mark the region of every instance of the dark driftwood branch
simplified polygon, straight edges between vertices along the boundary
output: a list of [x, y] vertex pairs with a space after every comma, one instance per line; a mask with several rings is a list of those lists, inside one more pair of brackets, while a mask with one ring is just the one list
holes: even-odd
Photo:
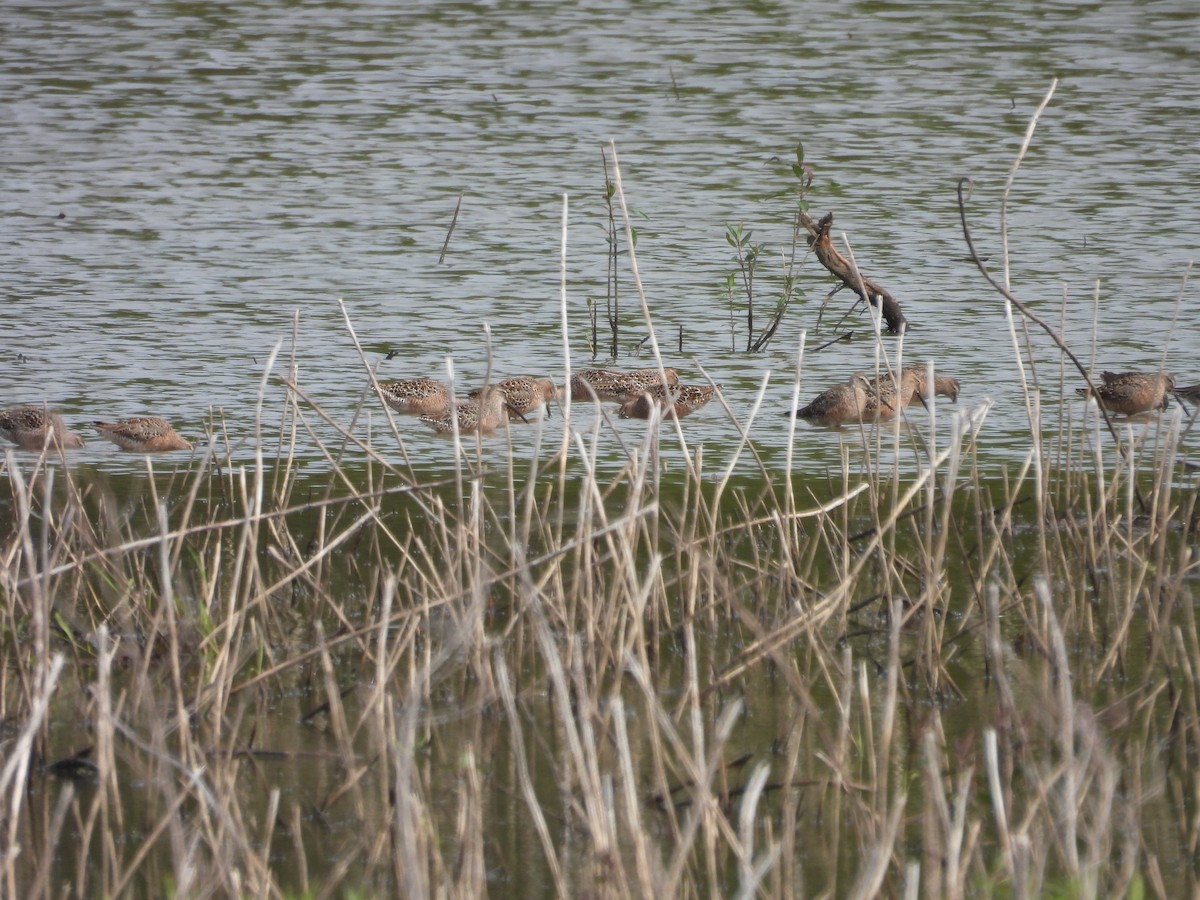
[[884, 288], [855, 269], [847, 259], [840, 254], [833, 244], [830, 234], [833, 218], [832, 213], [828, 213], [817, 223], [808, 213], [801, 211], [801, 223], [808, 232], [807, 242], [823, 266], [862, 299], [881, 309], [889, 333], [899, 333], [906, 320], [901, 310], [899, 302]]

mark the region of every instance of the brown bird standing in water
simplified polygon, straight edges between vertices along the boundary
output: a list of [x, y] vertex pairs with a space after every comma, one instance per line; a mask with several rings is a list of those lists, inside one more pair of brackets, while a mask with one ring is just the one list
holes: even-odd
[[[571, 400], [576, 401], [590, 400], [593, 396], [602, 401], [625, 402], [634, 399], [642, 392], [661, 383], [660, 369], [650, 368], [625, 372], [598, 369], [582, 370], [573, 374], [570, 382]], [[674, 369], [666, 368], [665, 373], [667, 385], [674, 386], [678, 384], [678, 375]]]
[[[513, 420], [527, 421], [525, 417], [545, 405], [549, 414], [549, 402], [561, 393], [551, 379], [518, 376], [501, 381], [493, 387], [502, 392], [507, 402], [509, 418]], [[468, 399], [477, 399], [482, 393], [482, 389], [476, 389], [468, 395]]]
[[[952, 402], [956, 403], [961, 384], [954, 378], [935, 374], [933, 394], [947, 397]], [[927, 376], [927, 366], [918, 364], [905, 367], [905, 371], [911, 370], [915, 372], [919, 379], [918, 386], [909, 401], [910, 406], [926, 398], [927, 393], [925, 381]]]
[[141, 453], [151, 453], [193, 449], [193, 445], [179, 435], [165, 419], [158, 417], [132, 417], [113, 423], [98, 421], [92, 423], [102, 436], [111, 441], [123, 450]]
[[892, 376], [885, 374], [871, 380], [867, 392], [867, 397], [862, 416], [864, 421], [887, 422], [892, 420], [915, 399], [924, 400], [921, 396], [924, 380], [924, 367], [907, 367], [901, 371], [898, 385]]
[[678, 419], [687, 416], [706, 405], [716, 394], [717, 388], [710, 385], [702, 386], [680, 385], [665, 387], [660, 384], [654, 384], [643, 391], [637, 396], [623, 403], [619, 411], [619, 417], [648, 419], [655, 407], [667, 412], [672, 412]]
[[1168, 394], [1175, 390], [1175, 378], [1167, 372], [1149, 373], [1128, 372], [1114, 373], [1105, 371], [1101, 375], [1102, 383], [1093, 390], [1087, 387], [1077, 389], [1077, 393], [1085, 397], [1094, 398], [1109, 411], [1130, 416], [1153, 410], [1166, 410], [1169, 404]]
[[397, 414], [438, 416], [446, 412], [450, 403], [450, 392], [446, 385], [434, 379], [426, 378], [417, 378], [382, 382], [378, 382], [378, 394]]
[[854, 374], [846, 383], [837, 385], [819, 394], [805, 406], [795, 411], [794, 415], [815, 425], [824, 426], [837, 426], [845, 424], [862, 422], [867, 400], [867, 392], [872, 384], [862, 372]]
[[496, 388], [488, 388], [485, 393], [474, 399], [460, 401], [454, 411], [446, 410], [439, 416], [421, 416], [420, 421], [440, 433], [451, 433], [455, 429], [451, 414], [457, 419], [457, 427], [460, 434], [485, 433], [495, 430], [507, 419], [506, 412], [509, 408], [503, 392]]
[[84, 447], [84, 440], [78, 434], [68, 431], [61, 417], [43, 405], [26, 405], [0, 411], [0, 435], [25, 450], [41, 451], [46, 444], [64, 449]]

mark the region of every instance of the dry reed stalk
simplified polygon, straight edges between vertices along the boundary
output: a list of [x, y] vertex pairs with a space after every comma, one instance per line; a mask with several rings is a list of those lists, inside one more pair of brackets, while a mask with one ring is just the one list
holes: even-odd
[[[45, 848], [52, 848], [58, 846], [68, 814], [74, 806], [77, 810], [77, 799], [73, 785], [66, 785], [59, 793], [55, 805], [53, 816], [43, 838]], [[39, 861], [37, 872], [26, 893], [27, 897], [40, 897], [49, 895], [49, 881], [54, 855], [50, 852], [43, 852]]]
[[31, 758], [39, 732], [44, 728], [51, 700], [66, 661], [60, 653], [46, 661], [46, 666], [38, 693], [26, 699], [29, 704], [25, 722], [0, 770], [0, 802], [5, 809], [6, 851], [4, 858], [4, 880], [8, 896], [19, 896], [16, 867], [17, 855], [12, 851], [19, 846], [17, 830], [21, 821], [22, 804], [26, 794]]
[[906, 795], [900, 795], [894, 801], [883, 830], [874, 846], [867, 853], [859, 876], [846, 896], [854, 898], [868, 898], [878, 896], [881, 890], [898, 835], [906, 803]]
[[[784, 461], [785, 483], [783, 514], [787, 517], [791, 515], [796, 507], [792, 475], [795, 452], [795, 440], [797, 425], [797, 416], [788, 416], [788, 427]], [[788, 409], [795, 410], [800, 409], [800, 398], [807, 334], [807, 330], [801, 330], [797, 348], [796, 359], [792, 383], [792, 392]], [[795, 541], [796, 535], [789, 535], [788, 545]]]
[[482, 809], [480, 775], [473, 748], [469, 744], [461, 755], [460, 770], [466, 777], [459, 780], [463, 787], [461, 794], [454, 838], [458, 849], [455, 871], [449, 885], [451, 894], [466, 898], [484, 896], [486, 886]]
[[340, 765], [346, 781], [335, 789], [336, 794], [322, 803], [322, 807], [328, 808], [336, 797], [350, 791], [356, 816], [363, 821], [366, 817], [364, 798], [358, 784], [360, 774], [345, 711], [342, 702], [342, 692], [337, 683], [337, 675], [328, 649], [322, 624], [318, 621], [315, 625], [317, 647], [321, 650], [319, 656], [326, 700], [324, 705], [338, 749]]
[[[511, 679], [502, 653], [497, 648], [494, 665], [499, 693], [511, 726], [520, 788], [525, 802], [539, 837], [557, 894], [562, 897], [568, 892], [563, 874], [543, 810], [536, 794], [530, 772], [521, 722], [517, 711]], [[623, 727], [619, 716], [617, 728]]]
[[754, 850], [755, 824], [759, 803], [770, 772], [769, 766], [763, 762], [756, 767], [749, 778], [739, 811], [738, 820], [738, 842], [733, 848], [738, 859], [739, 873], [738, 897], [747, 900], [756, 896], [760, 885], [767, 873], [773, 868], [779, 852], [779, 847], [772, 842], [756, 862]]
[[[640, 275], [631, 219], [625, 197], [615, 142], [610, 139], [609, 150], [613, 168], [613, 183], [621, 208], [626, 240], [626, 249], [632, 278], [639, 297], [643, 319], [648, 331], [648, 338], [652, 355], [659, 371], [661, 383], [667, 384], [666, 369], [657, 338], [649, 305]], [[677, 417], [671, 415], [675, 436], [685, 460], [691, 465], [691, 459], [682, 428]], [[652, 417], [651, 428], [657, 420]]]
[[394, 737], [390, 748], [393, 756], [392, 767], [394, 778], [392, 789], [393, 802], [392, 835], [396, 880], [407, 896], [428, 896], [430, 869], [436, 851], [428, 831], [430, 821], [417, 770], [414, 752], [417, 741], [417, 704], [411, 702], [397, 712]]

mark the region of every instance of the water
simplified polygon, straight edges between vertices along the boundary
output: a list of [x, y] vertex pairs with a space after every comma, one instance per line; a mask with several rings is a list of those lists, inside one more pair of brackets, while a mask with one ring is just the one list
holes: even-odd
[[[985, 439], [999, 460], [1017, 458], [1029, 442], [1000, 301], [965, 258], [954, 194], [959, 177], [974, 179], [970, 210], [980, 249], [998, 266], [997, 197], [1029, 117], [1056, 74], [1062, 79], [1011, 197], [1010, 240], [1015, 291], [1056, 323], [1062, 292], [1068, 293], [1070, 339], [1087, 356], [1093, 283], [1100, 279], [1102, 367], [1156, 367], [1184, 273], [1200, 239], [1200, 212], [1179, 195], [1197, 174], [1197, 20], [1189, 3], [938, 5], [815, 3], [723, 8], [700, 4], [574, 5], [564, 8], [518, 3], [439, 4], [433, 9], [350, 3], [320, 6], [107, 3], [83, 8], [9, 3], [3, 37], [2, 213], [7, 252], [0, 283], [7, 306], [5, 402], [52, 401], [75, 421], [155, 411], [196, 435], [210, 405], [247, 430], [264, 359], [300, 314], [300, 382], [337, 419], [348, 423], [366, 378], [336, 303], [343, 297], [372, 364], [395, 348], [380, 376], [440, 375], [447, 354], [472, 385], [484, 376], [485, 321], [499, 374], [561, 372], [558, 279], [562, 194], [570, 195], [568, 293], [573, 366], [590, 364], [586, 300], [606, 294], [602, 145], [616, 140], [628, 203], [637, 210], [639, 267], [669, 361], [699, 380], [698, 363], [722, 384], [731, 407], [744, 418], [765, 370], [773, 373], [757, 438], [768, 449], [781, 444], [800, 330], [813, 328], [829, 280], [811, 259], [799, 279], [804, 295], [766, 354], [747, 355], [742, 317], [732, 338], [723, 281], [733, 266], [724, 226], [742, 222], [778, 253], [790, 239], [788, 177], [772, 157], [789, 161], [800, 140], [815, 171], [813, 213], [833, 210], [862, 267], [899, 297], [914, 327], [906, 349], [962, 379], [965, 403], [996, 400]], [[851, 323], [864, 340], [805, 356], [803, 397], [873, 362], [867, 318]], [[1200, 329], [1185, 313], [1166, 359], [1187, 380]], [[689, 438], [720, 447], [735, 431], [714, 409], [688, 422]], [[801, 456], [821, 466], [836, 458], [836, 437], [801, 429]], [[622, 279], [625, 348], [645, 337], [629, 277]], [[446, 460], [447, 443], [406, 426], [417, 459]], [[464, 200], [444, 263], [437, 262], [459, 194]], [[82, 457], [99, 466], [124, 465], [100, 447]], [[850, 306], [844, 291], [832, 301], [825, 328]], [[1057, 365], [1050, 343], [1037, 336], [1035, 354]]]

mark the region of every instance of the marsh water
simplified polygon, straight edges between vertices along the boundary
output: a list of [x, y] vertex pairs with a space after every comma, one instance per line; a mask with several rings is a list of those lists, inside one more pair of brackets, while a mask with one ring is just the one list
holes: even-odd
[[[1002, 303], [967, 260], [955, 202], [958, 179], [973, 179], [969, 210], [981, 252], [997, 267], [999, 194], [1030, 116], [1055, 76], [1062, 78], [1015, 187], [1008, 217], [1015, 293], [1057, 324], [1065, 295], [1068, 336], [1089, 361], [1093, 290], [1099, 281], [1099, 368], [1170, 367], [1191, 380], [1200, 332], [1190, 301], [1167, 343], [1180, 286], [1200, 240], [1200, 206], [1187, 198], [1200, 169], [1197, 12], [1181, 3], [756, 3], [728, 8], [703, 4], [135, 4], [7, 4], [0, 39], [4, 334], [4, 403], [50, 401], [75, 421], [155, 411], [197, 436], [209, 408], [222, 409], [231, 429], [248, 428], [265, 359], [299, 314], [299, 380], [314, 400], [347, 425], [367, 380], [337, 307], [342, 298], [379, 377], [442, 376], [449, 355], [465, 385], [485, 377], [487, 324], [497, 374], [562, 372], [559, 284], [561, 198], [570, 197], [567, 290], [572, 365], [590, 365], [588, 304], [607, 295], [603, 146], [613, 139], [638, 234], [637, 259], [667, 361], [695, 381], [707, 370], [743, 419], [767, 371], [772, 373], [756, 437], [765, 448], [783, 442], [801, 331], [808, 330], [801, 396], [875, 363], [867, 316], [831, 328], [852, 303], [844, 291], [817, 317], [831, 280], [812, 258], [799, 270], [800, 297], [765, 354], [745, 354], [745, 314], [731, 316], [724, 278], [736, 267], [724, 228], [743, 223], [769, 250], [760, 279], [763, 298], [777, 293], [779, 258], [791, 239], [790, 163], [801, 141], [815, 177], [808, 199], [816, 216], [831, 210], [862, 268], [896, 294], [913, 325], [905, 351], [961, 379], [964, 402], [995, 401], [983, 441], [997, 460], [1024, 455], [1028, 426]], [[615, 365], [633, 365], [646, 332], [623, 260], [621, 356]], [[688, 422], [688, 434], [717, 453], [736, 436], [724, 416], [707, 413]], [[836, 460], [836, 438], [802, 429], [800, 464], [819, 470]], [[447, 443], [410, 428], [414, 458], [444, 465]], [[99, 445], [79, 458], [100, 467], [129, 464]], [[1058, 356], [1035, 335], [1044, 377], [1057, 374]], [[849, 327], [861, 340], [810, 350]], [[463, 202], [443, 261], [438, 263], [460, 194]]]
[[[815, 178], [807, 198], [816, 216], [831, 210], [863, 270], [893, 291], [912, 323], [904, 351], [963, 382], [960, 404], [995, 403], [978, 438], [980, 460], [995, 469], [1023, 459], [1031, 443], [1016, 358], [1000, 299], [967, 258], [955, 196], [960, 178], [972, 179], [967, 208], [979, 249], [998, 269], [1000, 192], [1031, 115], [1056, 76], [1060, 80], [1011, 195], [1008, 234], [1013, 292], [1058, 325], [1085, 359], [1105, 369], [1168, 367], [1185, 382], [1200, 381], [1200, 320], [1183, 282], [1200, 242], [1200, 97], [1200, 13], [1191, 1], [1094, 3], [755, 2], [723, 6], [703, 3], [117, 3], [5, 3], [0, 30], [2, 405], [48, 400], [73, 423], [143, 413], [164, 415], [195, 440], [214, 410], [235, 438], [249, 436], [267, 357], [283, 342], [277, 374], [294, 351], [297, 383], [331, 417], [363, 434], [381, 415], [364, 397], [367, 364], [383, 379], [445, 374], [448, 356], [464, 386], [494, 374], [556, 375], [564, 370], [559, 290], [562, 199], [568, 197], [567, 326], [572, 365], [646, 366], [643, 325], [627, 260], [622, 259], [620, 357], [590, 351], [589, 303], [605, 303], [607, 255], [604, 148], [614, 140], [637, 235], [636, 257], [665, 358], [690, 381], [710, 375], [742, 421], [770, 373], [753, 440], [780, 465], [802, 331], [807, 332], [800, 397], [875, 364], [867, 316], [833, 327], [852, 303], [843, 291], [820, 313], [831, 280], [811, 258], [800, 270], [798, 299], [765, 353], [747, 354], [744, 312], [730, 309], [725, 277], [736, 268], [725, 227], [741, 223], [770, 248], [759, 283], [770, 298], [791, 236], [794, 180], [786, 169], [801, 141]], [[738, 431], [714, 406], [684, 421], [686, 436], [718, 467], [738, 442]], [[74, 462], [137, 493], [145, 463], [92, 439]], [[819, 478], [838, 465], [840, 434], [799, 428], [795, 469]], [[530, 836], [498, 829], [497, 892], [525, 893], [514, 874], [535, 851]], [[417, 467], [449, 470], [452, 443], [403, 421], [405, 448]], [[1059, 356], [1047, 339], [1032, 334], [1047, 423], [1057, 422]], [[317, 796], [322, 767], [287, 762], [271, 778]], [[297, 447], [301, 479], [325, 472], [325, 461], [302, 428]], [[305, 742], [288, 732], [304, 705], [272, 717], [279, 744]], [[518, 456], [535, 446], [532, 428], [510, 432]], [[365, 364], [349, 336], [340, 299], [365, 350]], [[858, 339], [813, 350], [849, 327]], [[557, 445], [558, 416], [544, 440]]]

